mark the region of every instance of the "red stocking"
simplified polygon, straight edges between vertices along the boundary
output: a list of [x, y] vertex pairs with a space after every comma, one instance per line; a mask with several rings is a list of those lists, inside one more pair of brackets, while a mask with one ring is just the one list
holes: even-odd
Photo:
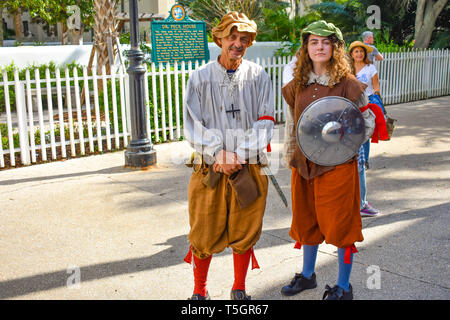
[[212, 257], [212, 255], [205, 259], [201, 259], [197, 258], [194, 254], [194, 266], [193, 270], [194, 274], [194, 290], [193, 294], [199, 294], [203, 296], [206, 296], [207, 290], [206, 291], [207, 276], [210, 264]]
[[254, 256], [253, 247], [243, 254], [237, 254], [233, 251], [234, 273], [235, 278], [232, 290], [245, 290], [245, 281], [250, 261], [250, 258], [252, 258], [252, 269], [259, 268], [259, 266]]

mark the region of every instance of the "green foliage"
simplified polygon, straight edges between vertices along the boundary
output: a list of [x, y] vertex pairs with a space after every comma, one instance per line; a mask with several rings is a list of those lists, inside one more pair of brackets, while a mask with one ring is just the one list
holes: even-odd
[[[151, 47], [148, 45], [143, 41], [141, 41], [140, 44], [140, 49], [144, 54], [144, 59], [143, 63], [151, 63]], [[130, 44], [130, 34], [131, 33], [127, 32], [120, 35], [119, 42], [122, 44]], [[128, 54], [129, 50], [124, 50], [123, 54], [125, 58], [128, 58]], [[125, 59], [125, 65], [128, 66], [129, 61]]]
[[296, 16], [292, 19], [290, 19], [285, 7], [281, 11], [279, 7], [277, 8], [264, 8], [264, 19], [260, 24], [257, 39], [259, 41], [282, 41], [283, 43], [280, 49], [278, 49], [277, 54], [282, 56], [289, 55], [293, 55], [299, 48], [301, 40], [301, 32], [308, 24], [316, 20], [318, 14], [310, 13], [301, 17]]
[[80, 15], [81, 21], [85, 27], [90, 27], [94, 25], [95, 13], [94, 4], [94, 0], [48, 0], [44, 1], [38, 0], [26, 0], [26, 5], [32, 18], [37, 20], [41, 19], [50, 25], [53, 25], [59, 22], [65, 22], [73, 13], [69, 10], [69, 6], [76, 5], [80, 8]]
[[264, 7], [264, 3], [270, 1], [258, 0], [178, 0], [178, 3], [191, 10], [190, 17], [197, 20], [205, 20], [208, 32], [218, 23], [224, 14], [231, 11], [236, 11], [244, 13], [251, 19], [255, 20], [257, 22], [262, 18], [262, 8]]
[[2, 0], [1, 3], [1, 4], [3, 8], [7, 8], [8, 12], [14, 14], [21, 10], [25, 9], [26, 10], [29, 5], [33, 3], [34, 3], [35, 0]]
[[432, 47], [436, 49], [441, 48], [450, 48], [450, 32], [448, 31], [438, 31], [436, 34], [436, 35], [433, 42]]
[[400, 44], [395, 42], [391, 37], [391, 33], [387, 28], [383, 30], [373, 30], [374, 38], [374, 43], [380, 52], [395, 52], [404, 51], [407, 49], [413, 49], [413, 41], [405, 41]]
[[[340, 28], [347, 43], [350, 43], [356, 40], [361, 40], [361, 33], [367, 30], [366, 20], [369, 16], [366, 10], [370, 5], [375, 5], [381, 8], [381, 30], [371, 29], [374, 34], [375, 44], [379, 50], [400, 50], [400, 48], [411, 48], [414, 35], [414, 29], [417, 1], [411, 0], [343, 0], [337, 1], [323, 0], [322, 2], [311, 6], [312, 11], [318, 13], [320, 18], [333, 23]], [[447, 5], [436, 21], [436, 27], [432, 42], [431, 47], [443, 47], [448, 46], [448, 39], [445, 35], [448, 31], [448, 23], [450, 15], [450, 5]]]
[[264, 9], [266, 8], [278, 10], [282, 10], [286, 7], [286, 3], [284, 1], [276, 0], [178, 0], [178, 3], [191, 10], [190, 17], [197, 20], [201, 20], [205, 21], [208, 32], [221, 21], [222, 16], [231, 11], [237, 11], [246, 14], [248, 18], [254, 20], [259, 27], [264, 19], [265, 14]]

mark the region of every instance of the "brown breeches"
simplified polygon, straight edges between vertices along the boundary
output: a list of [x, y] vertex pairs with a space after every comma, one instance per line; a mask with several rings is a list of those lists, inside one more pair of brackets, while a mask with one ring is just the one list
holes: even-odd
[[293, 167], [291, 181], [293, 218], [289, 235], [301, 244], [312, 245], [320, 244], [324, 241], [340, 248], [348, 247], [358, 241], [363, 241], [361, 216], [360, 215], [360, 202], [359, 179], [357, 161], [353, 161], [338, 166], [333, 170], [309, 180], [305, 179]]
[[221, 175], [218, 185], [213, 189], [204, 185], [201, 181], [203, 175], [202, 171], [193, 173], [190, 180], [188, 190], [189, 219], [191, 229], [188, 238], [190, 242], [193, 254], [199, 258], [204, 259], [213, 254], [221, 252], [227, 247], [231, 247], [235, 253], [242, 254], [248, 251], [259, 239], [262, 229], [262, 222], [265, 209], [268, 186], [268, 180], [267, 176], [262, 174], [258, 165], [251, 164], [249, 167], [249, 172], [257, 184], [261, 195], [249, 206], [243, 209], [239, 205], [233, 190], [228, 181], [228, 176]]

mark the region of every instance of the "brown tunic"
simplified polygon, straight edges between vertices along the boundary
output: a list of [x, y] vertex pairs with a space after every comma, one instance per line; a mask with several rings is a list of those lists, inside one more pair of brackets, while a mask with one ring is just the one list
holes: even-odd
[[[359, 178], [356, 159], [351, 159], [346, 163], [336, 166], [322, 166], [307, 160], [297, 144], [289, 164], [292, 168], [291, 188], [293, 217], [289, 235], [301, 244], [315, 245], [325, 241], [340, 248], [349, 247], [355, 242], [363, 240], [361, 218], [359, 208], [360, 199], [359, 188]], [[294, 111], [294, 123], [298, 122], [300, 115], [309, 104], [318, 99], [327, 96], [340, 96], [356, 102], [364, 91], [365, 85], [360, 82], [353, 76], [348, 76], [332, 88], [314, 83], [309, 85], [302, 91], [297, 89], [293, 80], [281, 89], [287, 103]], [[295, 137], [295, 126], [292, 133]]]

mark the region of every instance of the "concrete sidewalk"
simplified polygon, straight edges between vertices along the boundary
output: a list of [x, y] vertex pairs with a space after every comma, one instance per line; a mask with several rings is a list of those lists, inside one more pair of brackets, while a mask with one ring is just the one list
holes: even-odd
[[[192, 266], [182, 261], [188, 250], [187, 235], [189, 231], [187, 205], [187, 186], [191, 171], [179, 161], [188, 157], [191, 149], [185, 141], [156, 146], [159, 167], [146, 171], [124, 169], [124, 152], [114, 153], [9, 170], [0, 171], [0, 299], [185, 299], [192, 294], [193, 284]], [[389, 114], [398, 120], [393, 140], [371, 145], [371, 169], [367, 172], [369, 201], [383, 212], [377, 218], [363, 218], [364, 242], [356, 244], [359, 251], [355, 256], [351, 279], [356, 299], [450, 299], [450, 130], [450, 96], [388, 107]], [[320, 245], [316, 268], [318, 287], [290, 298], [282, 297], [279, 289], [291, 280], [295, 272], [301, 272], [302, 250], [293, 249], [294, 242], [288, 235], [291, 219], [290, 210], [284, 208], [274, 189], [270, 187], [263, 232], [260, 240], [254, 248], [261, 269], [249, 270], [247, 278], [247, 292], [255, 299], [321, 299], [326, 284], [333, 286], [337, 279], [337, 252], [335, 247], [324, 244]], [[208, 278], [208, 289], [212, 299], [227, 299], [234, 279], [231, 249], [213, 257]], [[283, 167], [275, 174], [290, 203], [290, 171]], [[280, 139], [272, 142], [274, 157], [281, 148]], [[81, 281], [77, 286], [75, 280], [79, 274]]]

